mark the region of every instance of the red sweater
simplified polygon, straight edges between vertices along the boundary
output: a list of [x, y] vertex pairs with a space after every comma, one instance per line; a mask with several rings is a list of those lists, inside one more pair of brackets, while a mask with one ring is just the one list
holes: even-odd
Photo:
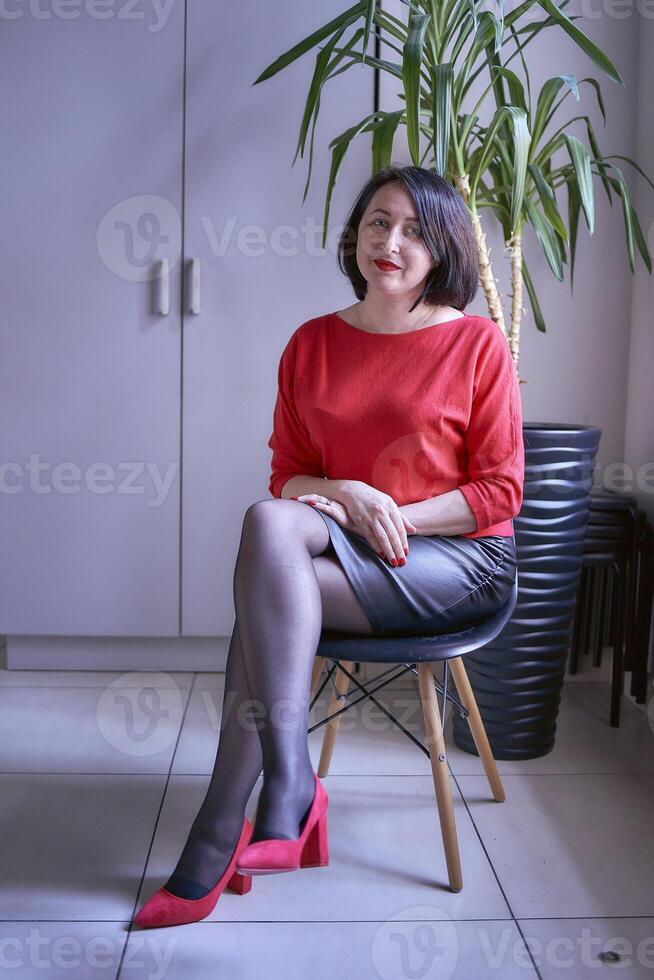
[[287, 480], [296, 475], [360, 480], [390, 495], [399, 506], [420, 501], [460, 488], [475, 516], [478, 528], [461, 536], [513, 535], [512, 517], [520, 511], [523, 493], [524, 457], [521, 403], [517, 376], [507, 341], [492, 319], [468, 314], [456, 320], [398, 334], [375, 334], [353, 327], [334, 312], [307, 320], [293, 332], [280, 358], [273, 430], [267, 445], [272, 449], [270, 493], [278, 498]]

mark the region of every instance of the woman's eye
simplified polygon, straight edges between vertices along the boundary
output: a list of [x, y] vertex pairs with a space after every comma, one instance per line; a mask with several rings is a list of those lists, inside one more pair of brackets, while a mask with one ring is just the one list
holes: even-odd
[[[421, 229], [417, 226], [411, 226], [409, 230], [415, 238], [421, 236]], [[386, 224], [386, 219], [373, 219], [372, 225], [376, 225], [380, 223], [384, 225]]]

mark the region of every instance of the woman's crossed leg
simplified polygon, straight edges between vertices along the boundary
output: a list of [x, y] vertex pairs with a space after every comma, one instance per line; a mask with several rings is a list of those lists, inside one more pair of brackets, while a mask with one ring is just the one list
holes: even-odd
[[302, 502], [272, 498], [254, 502], [245, 513], [234, 575], [234, 599], [236, 618], [228, 653], [219, 744], [209, 785], [175, 870], [165, 885], [172, 893], [194, 900], [210, 892], [228, 865], [241, 832], [245, 809], [255, 783], [263, 768], [264, 778], [252, 841], [270, 838], [298, 838], [300, 822], [312, 803], [315, 786], [307, 739], [311, 673], [322, 626], [369, 635], [373, 630], [331, 546], [328, 529], [320, 514]]

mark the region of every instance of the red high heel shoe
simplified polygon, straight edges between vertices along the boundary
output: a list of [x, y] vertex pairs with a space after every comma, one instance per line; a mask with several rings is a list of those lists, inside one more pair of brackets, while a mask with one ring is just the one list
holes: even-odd
[[328, 796], [318, 777], [314, 772], [315, 782], [315, 793], [311, 807], [301, 826], [299, 838], [293, 840], [277, 839], [266, 839], [249, 844], [241, 853], [236, 864], [236, 871], [251, 875], [258, 875], [297, 870], [299, 868], [321, 867], [329, 864], [327, 828], [327, 818]]
[[199, 899], [186, 899], [175, 895], [162, 886], [141, 909], [133, 920], [134, 924], [145, 928], [185, 924], [201, 920], [211, 913], [225, 888], [242, 895], [248, 893], [252, 886], [252, 879], [235, 871], [236, 861], [240, 853], [246, 847], [254, 829], [253, 824], [245, 817], [241, 834], [229, 864], [219, 881], [207, 895]]

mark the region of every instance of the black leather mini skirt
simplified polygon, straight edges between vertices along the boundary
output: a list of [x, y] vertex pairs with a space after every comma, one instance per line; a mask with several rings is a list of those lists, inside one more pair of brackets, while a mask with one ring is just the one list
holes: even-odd
[[467, 538], [462, 535], [408, 535], [409, 554], [405, 566], [394, 567], [380, 557], [364, 538], [342, 527], [336, 520], [316, 508], [327, 525], [333, 549], [365, 612], [375, 635], [389, 636], [405, 634], [424, 635], [454, 631], [477, 624], [493, 615], [509, 598], [516, 576], [516, 546], [514, 537], [497, 535]]

